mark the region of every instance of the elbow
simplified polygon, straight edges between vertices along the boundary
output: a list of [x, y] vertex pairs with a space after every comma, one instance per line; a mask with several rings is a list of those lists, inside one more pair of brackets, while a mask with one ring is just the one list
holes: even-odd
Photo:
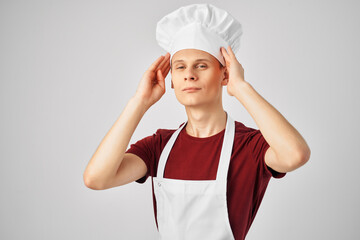
[[98, 181], [94, 181], [93, 178], [92, 178], [86, 174], [83, 174], [83, 181], [86, 187], [93, 190], [101, 190], [105, 189], [101, 185], [96, 182]]
[[311, 151], [309, 147], [308, 146], [305, 150], [301, 151], [299, 155], [300, 163], [303, 165], [309, 161], [311, 153]]
[[306, 149], [306, 150], [299, 151], [301, 150], [295, 151], [291, 154], [283, 155], [279, 155], [281, 156], [277, 158], [278, 160], [278, 168], [274, 170], [276, 170], [280, 172], [289, 172], [293, 171], [307, 163], [310, 158], [310, 153], [311, 155], [310, 149]]
[[291, 170], [292, 171], [304, 165], [309, 161], [311, 153], [310, 148], [307, 148], [307, 149], [300, 151], [298, 151], [295, 155], [296, 157], [294, 161], [290, 164], [291, 166], [289, 167]]

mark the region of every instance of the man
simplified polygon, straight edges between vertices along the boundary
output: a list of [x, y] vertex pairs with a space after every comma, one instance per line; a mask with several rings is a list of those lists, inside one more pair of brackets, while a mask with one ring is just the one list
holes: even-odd
[[[280, 113], [256, 92], [254, 88], [244, 78], [244, 70], [236, 58], [232, 46], [236, 47], [237, 39], [225, 39], [230, 34], [225, 34], [216, 42], [208, 39], [218, 38], [208, 31], [211, 27], [204, 28], [204, 24], [192, 25], [194, 18], [209, 23], [206, 14], [220, 18], [222, 23], [228, 21], [226, 33], [240, 30], [239, 26], [229, 14], [209, 4], [193, 4], [179, 9], [168, 15], [159, 22], [157, 35], [159, 44], [166, 47], [171, 46], [165, 56], [159, 57], [144, 74], [134, 95], [130, 100], [118, 119], [100, 144], [85, 170], [84, 177], [85, 184], [91, 189], [105, 189], [123, 185], [134, 181], [144, 183], [148, 176], [152, 176], [154, 211], [156, 222], [161, 239], [244, 239], [253, 221], [271, 177], [279, 178], [305, 164], [310, 156], [310, 150], [302, 136], [286, 120]], [[185, 108], [188, 120], [177, 129], [158, 129], [155, 134], [141, 139], [126, 150], [132, 135], [145, 112], [165, 94], [165, 78], [171, 69], [171, 83], [177, 99]], [[224, 111], [222, 104], [222, 90], [225, 85], [230, 96], [235, 96], [255, 120], [259, 130], [252, 129], [237, 121], [233, 120], [228, 112]], [[179, 24], [179, 30], [169, 34], [175, 27], [170, 24], [181, 19], [186, 20], [188, 16], [189, 23]], [[229, 44], [226, 50], [223, 46], [223, 40]], [[173, 35], [177, 36], [174, 43]]]

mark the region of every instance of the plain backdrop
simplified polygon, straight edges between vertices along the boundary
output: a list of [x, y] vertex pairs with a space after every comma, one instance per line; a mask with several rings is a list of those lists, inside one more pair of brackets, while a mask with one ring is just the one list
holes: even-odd
[[[103, 0], [29, 1], [9, 0], [0, 2], [0, 113], [1, 148], [0, 177], [0, 239], [51, 239], [56, 240], [71, 239], [106, 240], [117, 239], [157, 239], [151, 191], [151, 177], [142, 185], [134, 182], [127, 185], [101, 191], [91, 190], [84, 185], [82, 173], [102, 139], [114, 123], [135, 91], [144, 72], [157, 57], [166, 53], [156, 42], [155, 33], [156, 23], [165, 15], [181, 6], [204, 1], [117, 1]], [[247, 236], [247, 240], [360, 239], [359, 220], [360, 189], [359, 184], [359, 105], [360, 22], [358, 1], [279, 0], [275, 1], [222, 1], [207, 2], [226, 10], [241, 22], [244, 31], [237, 57], [245, 70], [245, 79], [298, 130], [310, 146], [311, 158], [307, 164], [279, 179], [271, 179], [259, 210]], [[186, 118], [185, 109], [177, 100], [170, 86], [170, 74], [166, 79], [166, 94], [144, 115], [129, 144], [154, 133], [158, 128], [177, 128]], [[223, 88], [223, 106], [235, 120], [257, 129], [255, 122], [237, 99], [229, 96]]]

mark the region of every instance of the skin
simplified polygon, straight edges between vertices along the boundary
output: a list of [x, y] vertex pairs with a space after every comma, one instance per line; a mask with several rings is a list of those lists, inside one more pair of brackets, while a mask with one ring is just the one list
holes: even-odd
[[[148, 107], [160, 99], [165, 92], [165, 78], [171, 69], [172, 87], [179, 102], [184, 105], [188, 118], [188, 123], [185, 129], [189, 135], [197, 137], [209, 137], [223, 130], [226, 125], [226, 116], [222, 104], [222, 88], [228, 84], [228, 76], [226, 67], [221, 65], [219, 61], [209, 53], [195, 49], [184, 49], [175, 53], [170, 67], [170, 54], [168, 53], [164, 56], [159, 57], [144, 74], [136, 93]], [[201, 88], [200, 90], [192, 93], [182, 91], [184, 87], [195, 86]], [[196, 62], [196, 59], [206, 59], [207, 61]], [[180, 59], [184, 62], [175, 62]]]
[[[165, 79], [170, 70], [174, 92], [179, 102], [184, 105], [188, 118], [188, 122], [185, 128], [188, 134], [195, 137], [209, 137], [223, 130], [226, 125], [226, 115], [222, 106], [222, 91], [225, 86], [229, 95], [235, 97], [249, 113], [256, 123], [265, 139], [270, 145], [264, 156], [266, 165], [279, 172], [290, 172], [305, 164], [310, 159], [310, 149], [298, 131], [268, 102], [253, 88], [251, 84], [244, 80], [244, 70], [230, 47], [220, 49], [226, 64], [222, 67], [219, 61], [209, 53], [194, 49], [184, 49], [175, 53], [172, 59], [172, 63], [170, 67], [170, 53], [158, 57], [144, 73], [140, 81], [137, 89], [114, 124], [101, 142], [87, 166], [83, 176], [86, 186], [92, 189], [105, 189], [126, 184], [134, 181], [145, 175], [147, 168], [143, 160], [134, 154], [124, 153], [135, 130], [146, 111], [165, 94]], [[201, 89], [193, 92], [184, 92], [183, 89], [189, 86], [195, 86]], [[195, 60], [200, 58], [209, 60], [197, 62]], [[184, 60], [180, 63], [175, 61]]]
[[[267, 142], [271, 145], [266, 152], [265, 157], [266, 164], [278, 172], [287, 172], [295, 170], [306, 163], [310, 157], [310, 149], [306, 142], [297, 130], [268, 102], [244, 79], [244, 69], [237, 59], [230, 46], [226, 49], [221, 46], [220, 51], [225, 61], [226, 65], [221, 67], [217, 59], [207, 52], [195, 49], [184, 49], [176, 52], [172, 58], [171, 69], [172, 87], [179, 102], [184, 105], [188, 118], [188, 123], [185, 128], [188, 134], [195, 137], [209, 137], [223, 130], [226, 125], [226, 116], [222, 104], [222, 88], [226, 85], [228, 94], [237, 98], [253, 118]], [[152, 84], [153, 98], [158, 100], [165, 92], [165, 79], [170, 69], [170, 54], [166, 53], [155, 61], [148, 71], [152, 71], [152, 73], [147, 73], [142, 81], [146, 82], [150, 82], [150, 76]], [[192, 93], [182, 91], [185, 87], [195, 86], [201, 89]], [[196, 62], [195, 59], [208, 59], [209, 61]], [[182, 62], [175, 62], [178, 60], [182, 60]], [[150, 89], [145, 90], [150, 93]]]
[[[226, 86], [228, 82], [228, 76], [226, 67], [222, 66], [220, 62], [209, 53], [195, 49], [184, 49], [175, 53], [172, 59], [171, 69], [172, 87], [178, 100], [185, 108], [188, 118], [188, 122], [185, 128], [188, 134], [197, 137], [208, 137], [221, 131], [225, 128], [226, 122], [226, 114], [223, 109], [222, 98], [223, 86]], [[194, 92], [182, 91], [187, 87], [196, 87], [201, 89]], [[201, 61], [197, 61], [197, 59], [205, 59]]]

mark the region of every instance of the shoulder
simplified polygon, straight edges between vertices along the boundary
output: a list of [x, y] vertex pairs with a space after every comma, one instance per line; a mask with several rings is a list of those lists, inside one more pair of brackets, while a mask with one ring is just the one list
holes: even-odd
[[161, 144], [166, 144], [166, 143], [170, 138], [174, 132], [184, 124], [186, 123], [184, 122], [182, 123], [180, 123], [178, 128], [161, 128], [157, 129], [155, 134], [153, 136], [155, 141], [160, 143]]
[[261, 130], [253, 128], [247, 126], [241, 122], [235, 120], [235, 136], [236, 138], [240, 137], [249, 136], [255, 134], [259, 131]]
[[247, 126], [241, 122], [235, 121], [235, 134], [234, 141], [235, 145], [238, 150], [249, 150], [254, 148], [255, 147], [259, 147], [264, 144], [266, 145], [267, 144], [260, 130], [258, 129]]

